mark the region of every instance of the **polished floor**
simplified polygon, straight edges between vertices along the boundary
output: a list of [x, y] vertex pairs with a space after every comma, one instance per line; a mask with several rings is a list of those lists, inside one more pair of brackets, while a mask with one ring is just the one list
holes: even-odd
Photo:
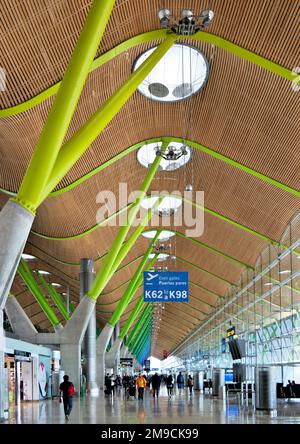
[[[74, 399], [74, 406], [70, 416], [69, 423], [78, 424], [200, 424], [250, 424], [273, 423], [300, 423], [300, 403], [279, 401], [276, 416], [261, 412], [255, 413], [250, 402], [249, 406], [241, 406], [236, 397], [231, 398], [229, 402], [225, 400], [212, 398], [209, 394], [201, 394], [196, 392], [191, 396], [186, 392], [180, 396], [177, 392], [170, 400], [167, 396], [166, 389], [162, 388], [159, 399], [153, 398], [147, 389], [144, 401], [140, 401], [132, 399], [126, 400], [122, 389], [112, 398], [105, 398], [102, 394], [99, 398], [87, 397]], [[56, 399], [37, 402], [23, 402], [20, 407], [11, 406], [7, 423], [12, 424], [63, 424], [65, 421], [62, 404]]]

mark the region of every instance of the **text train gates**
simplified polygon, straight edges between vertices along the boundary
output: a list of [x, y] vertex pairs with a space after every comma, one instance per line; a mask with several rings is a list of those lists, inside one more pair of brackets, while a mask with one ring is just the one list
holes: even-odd
[[155, 271], [144, 271], [144, 302], [155, 302], [159, 301], [170, 302], [188, 302], [188, 272], [177, 272]]

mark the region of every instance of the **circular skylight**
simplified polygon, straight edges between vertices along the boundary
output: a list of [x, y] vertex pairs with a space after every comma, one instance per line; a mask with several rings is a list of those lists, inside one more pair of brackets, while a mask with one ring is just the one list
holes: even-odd
[[[159, 261], [163, 261], [167, 259], [169, 256], [169, 254], [161, 253], [159, 254], [158, 255], [157, 260]], [[155, 255], [155, 253], [151, 253], [149, 256], [149, 259], [153, 259]]]
[[[170, 142], [161, 158], [161, 161], [159, 167], [160, 170], [169, 171], [173, 171], [185, 165], [190, 160], [191, 156], [191, 149], [187, 146], [182, 143], [176, 142]], [[154, 143], [147, 143], [140, 148], [137, 153], [137, 158], [140, 164], [148, 169], [151, 166], [155, 159], [158, 151], [160, 152], [162, 145], [162, 141]]]
[[[172, 102], [182, 100], [190, 97], [201, 90], [207, 80], [209, 71], [209, 65], [204, 55], [197, 49], [191, 46], [183, 44], [174, 44], [167, 52], [139, 86], [138, 89], [143, 95], [153, 100], [168, 102]], [[153, 52], [157, 47], [153, 47], [139, 56], [135, 62], [133, 68], [134, 72]]]
[[[158, 206], [155, 211], [157, 213], [161, 215], [162, 216], [168, 216], [174, 214], [181, 205], [182, 204], [182, 200], [178, 197], [170, 195], [169, 196], [165, 196], [162, 201]], [[157, 201], [160, 198], [157, 196], [155, 197], [150, 197], [143, 199], [140, 206], [147, 210], [153, 207], [153, 206]]]
[[28, 254], [23, 253], [22, 255], [22, 259], [26, 260], [24, 261], [29, 260], [35, 260], [36, 258], [35, 256]]
[[[166, 241], [167, 240], [176, 235], [175, 234], [175, 233], [169, 230], [162, 230], [159, 235], [158, 238], [158, 240], [162, 241]], [[149, 239], [153, 239], [155, 236], [157, 232], [157, 230], [150, 230], [143, 233], [141, 234], [145, 237]]]

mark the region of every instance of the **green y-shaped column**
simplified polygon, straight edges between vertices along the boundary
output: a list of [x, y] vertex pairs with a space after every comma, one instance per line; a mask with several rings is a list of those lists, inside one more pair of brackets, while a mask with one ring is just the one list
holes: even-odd
[[164, 198], [160, 196], [144, 218], [139, 226], [122, 247], [122, 244], [139, 210], [140, 204], [147, 190], [150, 186], [161, 160], [161, 156], [157, 156], [150, 169], [141, 187], [139, 196], [135, 201], [129, 212], [128, 220], [126, 225], [121, 227], [113, 243], [111, 248], [104, 261], [100, 271], [98, 272], [90, 290], [87, 295], [93, 299], [97, 299], [122, 261], [130, 250], [152, 216], [153, 212], [159, 205]]
[[51, 284], [47, 283], [43, 276], [38, 272], [37, 273], [37, 274], [41, 282], [44, 287], [48, 292], [54, 302], [57, 306], [58, 308], [65, 320], [69, 320], [70, 318], [69, 314], [67, 312], [66, 308], [59, 295], [52, 286]]
[[141, 365], [143, 365], [143, 361], [148, 357], [151, 347], [151, 332], [150, 332], [141, 351], [138, 354], [136, 358], [137, 358], [138, 362], [140, 362]]
[[144, 332], [144, 333], [139, 342], [139, 343], [132, 352], [132, 353], [134, 357], [135, 355], [136, 359], [143, 349], [148, 339], [151, 334], [152, 327], [153, 326], [149, 325]]
[[169, 33], [166, 38], [156, 49], [143, 63], [137, 70], [133, 72], [127, 81], [117, 89], [113, 95], [103, 104], [81, 128], [61, 149], [50, 177], [47, 186], [44, 191], [44, 197], [48, 195], [56, 186], [79, 158], [83, 155], [86, 150], [98, 136], [105, 127], [119, 111], [136, 90], [141, 83], [156, 65], [159, 61], [173, 45], [178, 37], [175, 33]]
[[[142, 306], [144, 306], [146, 305], [146, 307], [143, 311], [138, 321], [135, 325], [130, 334], [125, 344], [128, 349], [130, 347], [133, 340], [138, 331], [143, 324], [150, 311], [152, 312], [151, 308], [152, 308], [150, 304], [147, 305], [144, 303], [143, 298], [144, 297], [141, 297], [138, 303], [139, 304]], [[141, 303], [142, 301], [142, 305]]]
[[[2, 319], [3, 315], [2, 311], [5, 306], [19, 263], [23, 251], [34, 220], [36, 208], [49, 193], [44, 194], [45, 186], [48, 181], [53, 167], [67, 131], [86, 79], [88, 75], [99, 44], [115, 2], [115, 0], [94, 0], [87, 17], [82, 31], [65, 74], [54, 103], [50, 112], [31, 161], [16, 198], [7, 202], [1, 212], [0, 218], [0, 343], [3, 335]], [[0, 421], [3, 416], [3, 364], [4, 356], [2, 347], [0, 345]], [[68, 370], [70, 377], [78, 388], [79, 384], [80, 352], [78, 356], [76, 375]], [[47, 307], [43, 303], [43, 311], [48, 312]], [[57, 320], [51, 319], [54, 324]]]
[[[72, 349], [79, 359], [81, 342], [97, 299], [106, 285], [110, 277], [124, 258], [127, 253], [132, 247], [136, 240], [143, 230], [148, 220], [151, 218], [153, 210], [148, 212], [148, 215], [126, 243], [122, 252], [123, 256], [119, 254], [123, 243], [138, 211], [141, 200], [145, 195], [157, 170], [160, 162], [160, 158], [156, 158], [149, 170], [141, 190], [141, 195], [136, 204], [131, 207], [126, 225], [120, 229], [111, 249], [104, 262], [100, 271], [94, 281], [91, 290], [83, 297], [73, 315], [65, 327], [61, 335], [61, 349], [68, 350]], [[134, 91], [173, 44], [177, 37], [173, 35], [167, 38], [151, 55], [139, 68], [122, 87], [118, 89], [109, 102], [106, 102], [107, 108], [102, 108], [102, 113], [96, 113], [78, 133], [68, 143], [69, 149], [63, 149], [57, 159], [55, 167], [49, 180], [49, 187], [46, 193], [47, 195], [51, 191], [68, 170], [84, 152], [92, 141], [95, 139], [101, 130], [110, 120], [109, 118], [102, 126], [105, 119], [106, 113], [113, 117]], [[103, 388], [104, 380], [104, 374], [97, 370], [98, 376], [98, 386]], [[104, 339], [103, 344], [99, 344], [104, 351], [107, 345]], [[100, 367], [104, 369], [104, 364], [101, 359]], [[114, 108], [113, 114], [110, 113], [110, 107]], [[78, 372], [75, 379], [79, 380], [79, 374]], [[131, 94], [127, 93], [131, 90]]]
[[45, 314], [47, 318], [54, 327], [55, 330], [61, 330], [61, 326], [60, 322], [52, 309], [49, 304], [46, 298], [40, 289], [37, 283], [32, 274], [31, 270], [22, 258], [18, 268], [18, 271], [21, 277], [38, 303]]
[[148, 353], [151, 341], [151, 327], [150, 329], [147, 333], [139, 350], [135, 355], [137, 361], [142, 365], [143, 365], [143, 359], [146, 354], [147, 353]]
[[139, 315], [142, 309], [144, 309], [138, 321], [134, 327], [131, 333], [127, 339], [124, 343], [124, 345], [121, 351], [121, 358], [125, 358], [129, 350], [128, 349], [128, 345], [129, 345], [132, 338], [132, 334], [133, 332], [134, 335], [139, 327], [141, 321], [142, 323], [142, 317], [146, 315], [149, 310], [150, 306], [145, 304], [142, 296], [138, 301], [134, 309], [130, 315], [124, 326], [121, 331], [120, 336], [120, 337], [123, 341], [128, 332], [131, 326], [135, 320]]
[[[135, 283], [132, 287], [129, 293], [125, 292], [124, 296], [122, 297], [114, 313], [108, 323], [111, 327], [111, 333], [122, 315], [122, 314], [130, 302], [133, 296], [141, 285], [143, 281], [143, 276], [140, 275], [144, 267], [140, 268], [137, 278], [135, 275], [134, 279]], [[122, 339], [119, 335], [112, 347], [106, 355], [105, 358], [105, 363], [108, 368], [114, 368], [116, 358], [119, 352], [122, 343]], [[150, 270], [153, 266], [157, 258], [158, 254], [157, 253], [149, 263], [145, 271]], [[148, 257], [151, 251], [148, 250], [148, 254], [144, 256]], [[147, 259], [144, 261], [145, 263]], [[128, 288], [131, 286], [130, 284]], [[152, 250], [152, 244], [151, 247]]]
[[136, 356], [140, 351], [142, 348], [147, 337], [151, 332], [152, 328], [152, 317], [151, 317], [145, 321], [145, 324], [142, 330], [140, 335], [137, 339], [137, 340], [136, 344], [132, 347], [132, 351], [131, 349], [132, 354]]
[[131, 347], [129, 347], [131, 352], [134, 353], [140, 342], [140, 341], [144, 334], [146, 329], [152, 321], [152, 311], [151, 309], [148, 313], [142, 326], [134, 338], [132, 342], [132, 343]]
[[[152, 251], [154, 245], [157, 240], [161, 230], [158, 230], [155, 236], [152, 240], [147, 250], [136, 271], [130, 283], [124, 293], [114, 313], [108, 323], [113, 327], [117, 323], [130, 302], [134, 293], [140, 285], [141, 279], [141, 275], [144, 267]], [[152, 259], [147, 267], [147, 270], [151, 268], [154, 264], [159, 254], [155, 254], [153, 259]]]
[[[153, 239], [144, 257], [135, 274], [131, 284], [128, 287], [120, 301], [113, 315], [108, 323], [113, 329], [116, 324], [119, 320], [132, 298], [143, 281], [143, 276], [140, 276], [143, 270], [143, 268], [152, 250], [153, 245], [156, 240], [158, 236]], [[106, 355], [105, 360], [106, 366], [109, 368], [114, 368], [115, 361], [120, 349], [122, 343], [122, 339], [120, 335], [118, 336], [112, 347]], [[145, 270], [145, 271], [152, 268], [157, 258], [158, 254], [155, 254], [153, 258], [149, 263]], [[129, 289], [129, 292], [126, 291]]]
[[87, 77], [89, 73], [101, 39], [115, 2], [115, 0], [94, 0], [87, 17], [57, 94], [41, 134], [30, 163], [23, 180], [16, 199], [17, 202], [34, 212], [41, 201], [41, 196], [48, 197], [44, 193], [47, 184], [51, 173], [56, 162], [65, 136], [79, 99]]

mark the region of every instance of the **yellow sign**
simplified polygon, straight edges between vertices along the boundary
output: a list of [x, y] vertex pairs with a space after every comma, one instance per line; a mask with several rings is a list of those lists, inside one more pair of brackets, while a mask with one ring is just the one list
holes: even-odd
[[229, 329], [227, 331], [227, 338], [235, 335], [235, 327], [233, 327]]

